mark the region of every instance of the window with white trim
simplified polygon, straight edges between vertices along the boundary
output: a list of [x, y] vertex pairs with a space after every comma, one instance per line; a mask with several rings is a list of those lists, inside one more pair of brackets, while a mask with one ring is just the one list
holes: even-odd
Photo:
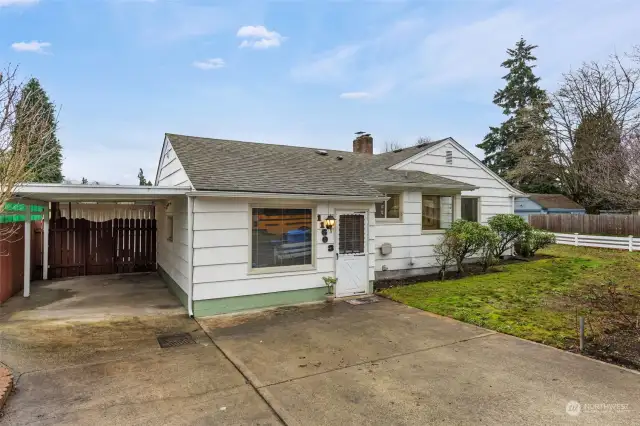
[[386, 194], [384, 195], [390, 199], [376, 204], [376, 208], [375, 217], [379, 219], [399, 219], [401, 211], [401, 197], [399, 193], [393, 194]]
[[476, 197], [462, 197], [461, 202], [461, 218], [467, 221], [475, 222], [479, 222], [479, 199]]
[[314, 230], [313, 213], [312, 208], [252, 208], [251, 251], [251, 268], [266, 268], [309, 265], [313, 265], [313, 234]]
[[173, 241], [174, 233], [174, 219], [172, 215], [168, 215], [166, 216], [167, 236], [167, 240], [171, 242]]
[[441, 196], [437, 195], [423, 194], [422, 197], [422, 231], [432, 231], [436, 230], [447, 229], [450, 227], [453, 220], [453, 197], [449, 196]]

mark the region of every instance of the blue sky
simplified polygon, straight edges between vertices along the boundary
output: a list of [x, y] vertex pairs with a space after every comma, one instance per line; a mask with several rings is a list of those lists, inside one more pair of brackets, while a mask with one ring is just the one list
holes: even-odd
[[537, 71], [545, 89], [554, 90], [563, 73], [589, 60], [601, 60], [614, 51], [623, 52], [640, 42], [640, 2], [634, 0], [528, 1], [474, 0], [396, 1], [285, 1], [103, 0], [0, 0], [0, 57], [3, 63], [19, 64], [22, 78], [37, 77], [59, 108], [59, 136], [64, 148], [64, 174], [68, 178], [114, 183], [135, 183], [140, 166], [153, 179], [164, 132], [211, 137], [350, 150], [353, 133], [362, 130], [372, 133], [377, 147], [390, 140], [409, 145], [421, 136], [436, 138], [451, 136], [480, 156], [475, 146], [491, 126], [501, 123], [500, 110], [491, 103], [493, 92], [502, 86], [504, 52], [522, 36], [539, 46]]

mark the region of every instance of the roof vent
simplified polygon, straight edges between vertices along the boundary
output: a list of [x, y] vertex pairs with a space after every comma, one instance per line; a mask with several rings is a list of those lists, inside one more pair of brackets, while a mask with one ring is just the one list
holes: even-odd
[[315, 152], [320, 155], [324, 156], [328, 155], [328, 152], [325, 150], [316, 150]]
[[397, 149], [392, 151], [393, 153], [397, 153], [403, 151], [403, 149], [401, 148], [399, 149]]
[[343, 158], [343, 156], [337, 156], [337, 158], [336, 156], [337, 160], [342, 160]]

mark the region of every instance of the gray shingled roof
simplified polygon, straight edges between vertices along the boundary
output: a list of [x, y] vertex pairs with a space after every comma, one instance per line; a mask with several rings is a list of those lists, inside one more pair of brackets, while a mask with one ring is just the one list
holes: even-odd
[[535, 202], [545, 209], [551, 209], [556, 208], [565, 209], [584, 210], [584, 207], [562, 194], [528, 194], [528, 197]]
[[453, 187], [463, 189], [474, 189], [471, 185], [427, 173], [388, 170], [389, 167], [414, 155], [439, 141], [394, 152], [372, 155], [325, 149], [326, 155], [317, 154], [317, 148], [312, 148], [225, 140], [168, 134], [166, 135], [196, 190], [283, 193], [353, 196], [382, 196], [372, 182], [385, 182], [400, 185], [406, 184], [439, 187]]

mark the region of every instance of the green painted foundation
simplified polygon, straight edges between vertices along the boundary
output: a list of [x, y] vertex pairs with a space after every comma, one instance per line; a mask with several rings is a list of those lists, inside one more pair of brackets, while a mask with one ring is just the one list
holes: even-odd
[[251, 295], [226, 298], [194, 301], [194, 316], [201, 317], [227, 313], [273, 307], [325, 300], [326, 287], [316, 288]]
[[188, 309], [188, 296], [182, 289], [164, 270], [159, 264], [157, 268], [158, 273], [163, 280], [166, 284], [171, 294], [178, 298], [184, 307]]

